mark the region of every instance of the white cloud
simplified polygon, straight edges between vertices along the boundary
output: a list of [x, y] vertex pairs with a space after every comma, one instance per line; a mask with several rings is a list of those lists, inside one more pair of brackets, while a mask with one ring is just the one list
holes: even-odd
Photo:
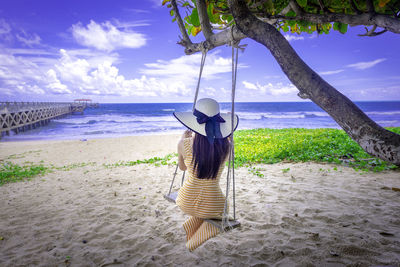
[[89, 24], [86, 27], [79, 23], [72, 26], [72, 32], [73, 36], [78, 43], [84, 46], [93, 47], [99, 50], [109, 52], [117, 49], [124, 48], [138, 48], [144, 46], [146, 43], [146, 38], [143, 34], [135, 32], [131, 30], [125, 29], [121, 31], [109, 21], [99, 24], [91, 20]]
[[298, 92], [298, 90], [294, 85], [290, 84], [285, 85], [282, 83], [278, 83], [274, 84], [270, 83], [263, 85], [259, 84], [258, 82], [256, 83], [255, 84], [247, 81], [242, 82], [245, 88], [261, 94], [269, 94], [275, 96], [283, 95], [294, 94]]
[[320, 75], [331, 75], [340, 73], [344, 71], [343, 69], [338, 69], [340, 70], [327, 71], [323, 72], [319, 72]]
[[349, 67], [358, 69], [362, 70], [370, 68], [381, 62], [385, 61], [387, 59], [385, 58], [381, 58], [373, 61], [365, 62], [360, 62], [352, 64], [347, 65], [346, 67]]
[[253, 90], [257, 90], [259, 89], [255, 84], [245, 81], [242, 82], [245, 88], [248, 89]]
[[90, 64], [88, 60], [72, 56], [67, 50], [60, 50], [61, 56], [58, 64], [56, 64], [52, 72], [57, 73], [61, 82], [68, 85], [69, 88], [73, 88], [77, 93], [88, 95], [130, 96], [146, 97], [158, 97], [176, 95], [174, 96], [186, 95], [190, 93], [191, 89], [180, 79], [171, 79], [168, 77], [159, 77], [155, 78], [147, 75], [143, 75], [139, 78], [130, 79], [126, 79], [123, 75], [119, 74], [119, 69], [107, 60], [95, 66]]
[[58, 94], [71, 93], [71, 92], [67, 87], [67, 86], [61, 83], [57, 76], [56, 72], [52, 69], [50, 69], [49, 71], [48, 69], [47, 76], [48, 84], [46, 87], [50, 89], [52, 93]]
[[151, 3], [152, 3], [153, 8], [161, 7], [162, 5], [162, 1], [160, 0], [147, 0]]
[[[130, 29], [135, 27], [150, 26], [152, 25], [146, 20], [134, 21], [126, 21], [122, 22], [118, 20], [114, 20], [115, 27], [120, 28], [126, 29]], [[149, 11], [146, 12], [150, 13]]]
[[284, 36], [289, 42], [291, 41], [304, 40], [304, 37], [300, 36], [285, 34]]
[[43, 74], [38, 65], [22, 57], [15, 56], [6, 51], [0, 51], [0, 84], [5, 87], [16, 91], [20, 93], [37, 93], [41, 94], [45, 92], [37, 85], [44, 81]]
[[30, 47], [32, 47], [36, 45], [40, 45], [41, 39], [37, 34], [29, 34], [22, 30], [21, 33], [16, 35], [17, 40], [21, 42], [24, 45]]
[[[156, 63], [151, 63], [145, 64], [145, 68], [140, 69], [140, 73], [150, 76], [154, 76], [168, 84], [176, 81], [180, 81], [187, 86], [192, 87], [196, 85], [198, 80], [201, 57], [201, 54], [188, 55], [190, 56], [185, 55], [178, 58], [167, 61], [158, 59]], [[231, 59], [220, 57], [216, 51], [215, 53], [208, 53], [202, 75], [202, 82], [205, 80], [210, 80], [219, 78], [221, 74], [227, 73], [231, 73]], [[244, 65], [239, 65], [238, 68], [242, 68], [247, 67]]]
[[11, 32], [12, 30], [11, 26], [3, 19], [0, 18], [0, 43], [5, 42], [9, 42], [13, 40], [13, 37]]
[[15, 29], [15, 27], [13, 27], [3, 19], [0, 18], [0, 43], [4, 43], [6, 42], [10, 43], [19, 42], [24, 46], [31, 47], [35, 46], [40, 45], [41, 39], [39, 35], [35, 33], [29, 33], [22, 29]]
[[207, 86], [208, 87], [204, 88], [205, 93], [207, 96], [214, 97], [216, 94], [217, 90], [215, 88]]
[[0, 35], [5, 35], [10, 33], [11, 32], [11, 28], [9, 24], [3, 19], [0, 19]]
[[[120, 73], [117, 64], [119, 60], [118, 55], [83, 49], [77, 50], [69, 50], [61, 49], [56, 53], [49, 50], [33, 49], [8, 49], [0, 51], [0, 81], [1, 95], [10, 95], [12, 91], [24, 94], [61, 94], [78, 96], [89, 95], [140, 97], [175, 97], [190, 96], [197, 83], [199, 69], [200, 55], [184, 56], [166, 61], [161, 60], [147, 64], [139, 71], [140, 77], [128, 78]], [[220, 78], [224, 74], [231, 74], [231, 64], [230, 59], [219, 56], [218, 53], [210, 53], [207, 57], [207, 61], [204, 70], [202, 84], [202, 94], [209, 96], [215, 96], [217, 91], [215, 86], [208, 84], [204, 81]], [[42, 54], [46, 57], [35, 57], [35, 54]], [[238, 68], [247, 67], [239, 64]]]

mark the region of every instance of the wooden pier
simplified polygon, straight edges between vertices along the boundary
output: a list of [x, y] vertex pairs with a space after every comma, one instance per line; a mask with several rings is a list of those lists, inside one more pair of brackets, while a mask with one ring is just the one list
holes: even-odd
[[0, 138], [5, 134], [10, 136], [10, 131], [14, 131], [17, 135], [21, 131], [25, 131], [39, 126], [46, 125], [52, 119], [61, 117], [70, 114], [78, 112], [81, 113], [88, 107], [98, 107], [98, 103], [88, 105], [88, 101], [77, 101], [73, 102], [0, 102]]

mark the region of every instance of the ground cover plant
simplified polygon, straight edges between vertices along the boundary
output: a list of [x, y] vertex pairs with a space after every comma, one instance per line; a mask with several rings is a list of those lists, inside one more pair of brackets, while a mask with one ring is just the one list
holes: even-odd
[[0, 186], [6, 183], [13, 182], [21, 181], [35, 176], [44, 174], [50, 171], [50, 168], [42, 164], [38, 164], [26, 163], [25, 165], [21, 166], [8, 161], [6, 162], [0, 162]]
[[[390, 169], [397, 169], [398, 167], [369, 155], [342, 130], [326, 128], [316, 129], [303, 129], [299, 128], [277, 129], [269, 129], [240, 130], [235, 133], [235, 162], [236, 166], [241, 166], [260, 163], [269, 164], [285, 161], [294, 162], [304, 162], [309, 161], [320, 162], [324, 162], [349, 165], [357, 169], [379, 171]], [[392, 127], [387, 129], [393, 132], [400, 133], [400, 127]]]
[[[263, 175], [258, 168], [252, 167], [253, 164], [271, 164], [281, 162], [320, 162], [349, 165], [357, 170], [372, 171], [380, 171], [393, 169], [399, 169], [399, 167], [370, 156], [342, 130], [325, 128], [316, 129], [287, 128], [289, 129], [264, 129], [240, 130], [235, 132], [235, 167], [247, 166], [249, 171], [255, 175], [262, 177]], [[6, 183], [20, 181], [50, 172], [55, 171], [66, 171], [91, 165], [96, 165], [96, 162], [79, 163], [63, 166], [47, 165], [43, 162], [36, 164], [29, 162], [25, 162], [22, 166], [8, 161], [0, 161], [0, 186]], [[132, 166], [140, 164], [151, 164], [155, 166], [168, 165], [176, 165], [177, 159], [177, 153], [172, 153], [162, 157], [155, 157], [146, 159], [131, 161], [121, 161], [111, 164], [103, 164], [103, 168], [112, 168]], [[396, 133], [400, 133], [400, 127], [393, 127], [387, 129]], [[13, 158], [21, 158], [17, 155], [13, 155]], [[287, 172], [290, 169], [284, 169], [283, 173]]]
[[[73, 169], [86, 167], [87, 166], [95, 166], [97, 162], [87, 162], [75, 163], [67, 165], [61, 166], [56, 166], [52, 164], [46, 166], [43, 161], [38, 164], [30, 162], [26, 162], [22, 165], [18, 164], [8, 161], [0, 161], [0, 186], [7, 183], [22, 181], [34, 177], [38, 175], [43, 175], [50, 172], [57, 171], [69, 171]], [[176, 164], [175, 158], [177, 158], [177, 153], [172, 153], [162, 157], [155, 157], [147, 159], [131, 161], [120, 161], [116, 163], [110, 164], [103, 164], [102, 166], [105, 168], [113, 168], [125, 166], [134, 166], [140, 164], [152, 164], [157, 167], [158, 166], [172, 164], [172, 165]], [[22, 158], [18, 155], [13, 155], [12, 159], [13, 158]], [[85, 171], [86, 174], [90, 171]]]

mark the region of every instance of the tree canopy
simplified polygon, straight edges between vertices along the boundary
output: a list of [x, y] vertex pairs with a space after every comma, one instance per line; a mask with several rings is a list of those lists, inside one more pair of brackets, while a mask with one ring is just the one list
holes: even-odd
[[[259, 19], [272, 25], [280, 31], [300, 34], [304, 32], [309, 33], [327, 34], [333, 30], [346, 33], [349, 25], [351, 26], [362, 25], [366, 26], [366, 31], [359, 34], [361, 36], [375, 36], [388, 31], [395, 33], [400, 33], [400, 0], [245, 0], [247, 6], [251, 13]], [[189, 1], [179, 0], [163, 0], [163, 4], [170, 8], [170, 13], [173, 17], [173, 21], [177, 21], [181, 30], [185, 29], [180, 43], [187, 48], [187, 54], [199, 51], [195, 46], [189, 47], [191, 43], [189, 36], [196, 36], [201, 31], [209, 42], [213, 43], [211, 39], [214, 35], [213, 30], [219, 33], [227, 29], [234, 24], [234, 20], [229, 8], [228, 0], [208, 0], [204, 1], [194, 0]], [[183, 8], [185, 15], [182, 20], [176, 4]], [[240, 33], [236, 33], [235, 40], [245, 38]], [[215, 46], [222, 45], [218, 42]]]

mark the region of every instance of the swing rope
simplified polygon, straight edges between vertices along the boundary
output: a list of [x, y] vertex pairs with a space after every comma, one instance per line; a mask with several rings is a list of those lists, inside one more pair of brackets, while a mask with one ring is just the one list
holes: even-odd
[[195, 93], [195, 96], [193, 104], [193, 111], [195, 110], [195, 106], [197, 102], [198, 96], [200, 85], [201, 78], [203, 69], [205, 62], [208, 49], [204, 47], [204, 44], [202, 47], [202, 56], [201, 61], [199, 74], [198, 81]]
[[[238, 55], [238, 51], [240, 48], [243, 52], [245, 45], [239, 46], [240, 41], [235, 41], [233, 37], [233, 30], [231, 27], [231, 40], [230, 45], [232, 48], [232, 74], [231, 111], [231, 132], [230, 137], [231, 139], [229, 149], [228, 167], [227, 176], [227, 180], [225, 200], [224, 209], [222, 217], [222, 228], [225, 232], [226, 227], [230, 229], [233, 227], [229, 224], [228, 203], [229, 199], [230, 177], [232, 177], [232, 190], [233, 212], [233, 219], [236, 220], [235, 182], [234, 163], [234, 137], [233, 139], [235, 120], [235, 102], [236, 80], [237, 75]], [[193, 105], [193, 112], [198, 98], [201, 78], [208, 50], [203, 44], [202, 49], [202, 56], [200, 66], [199, 76], [196, 89], [195, 94]], [[170, 195], [178, 169], [178, 164], [177, 164], [169, 191], [168, 196]], [[185, 170], [182, 177], [181, 186], [183, 185], [185, 174]]]
[[228, 169], [227, 176], [226, 197], [224, 207], [223, 217], [222, 221], [224, 225], [223, 229], [225, 229], [225, 226], [229, 226], [228, 202], [229, 196], [230, 180], [230, 176], [232, 176], [232, 190], [233, 212], [233, 219], [236, 220], [235, 191], [235, 184], [234, 161], [234, 155], [235, 157], [234, 150], [234, 129], [235, 107], [235, 101], [236, 81], [237, 73], [238, 53], [239, 47], [238, 49], [238, 44], [234, 44], [232, 40], [231, 47], [232, 45], [232, 78], [231, 107], [231, 134], [230, 136], [231, 140], [230, 145]]
[[[205, 46], [206, 45], [202, 45], [202, 55], [199, 74], [196, 90], [195, 92], [195, 96], [192, 109], [194, 112], [195, 108], [195, 105], [197, 101], [198, 97], [201, 79], [202, 74], [208, 50]], [[176, 178], [178, 167], [178, 163], [177, 165], [174, 174], [173, 179], [171, 183], [169, 191], [167, 195], [171, 195], [171, 193], [175, 178]], [[182, 176], [181, 185], [179, 186], [183, 186], [183, 184], [185, 176], [185, 171], [184, 171]]]

